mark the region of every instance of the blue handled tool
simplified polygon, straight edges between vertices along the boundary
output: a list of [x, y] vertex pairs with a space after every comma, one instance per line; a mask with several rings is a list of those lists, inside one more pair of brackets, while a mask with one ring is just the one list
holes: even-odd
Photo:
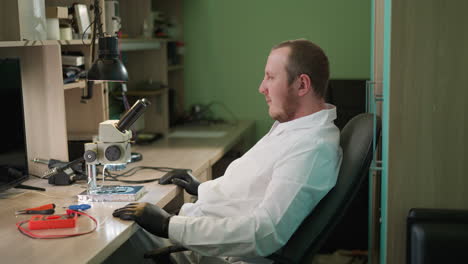
[[92, 205], [84, 204], [80, 204], [78, 205], [70, 205], [68, 208], [68, 209], [73, 210], [79, 210], [84, 211], [92, 207], [90, 206]]

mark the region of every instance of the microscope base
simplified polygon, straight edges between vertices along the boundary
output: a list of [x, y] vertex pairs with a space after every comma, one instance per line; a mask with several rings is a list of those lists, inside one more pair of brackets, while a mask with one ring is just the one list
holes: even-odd
[[143, 186], [126, 186], [110, 185], [100, 187], [95, 191], [91, 192], [87, 191], [83, 191], [82, 193], [78, 194], [78, 202], [132, 202], [136, 201], [143, 196], [146, 192]]

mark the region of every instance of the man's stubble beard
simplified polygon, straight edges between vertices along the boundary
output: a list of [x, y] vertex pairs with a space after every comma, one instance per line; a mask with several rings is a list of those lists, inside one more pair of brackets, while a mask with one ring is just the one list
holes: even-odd
[[292, 90], [293, 89], [288, 89], [288, 94], [287, 92], [286, 98], [280, 108], [281, 110], [282, 111], [276, 114], [274, 113], [270, 113], [271, 117], [275, 120], [279, 121], [280, 122], [285, 122], [293, 120], [298, 108], [298, 98], [293, 95]]

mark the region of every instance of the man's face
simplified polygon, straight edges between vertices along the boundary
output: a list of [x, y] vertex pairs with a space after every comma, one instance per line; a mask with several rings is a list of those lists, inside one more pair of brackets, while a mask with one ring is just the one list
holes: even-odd
[[265, 70], [265, 75], [258, 91], [264, 95], [269, 107], [269, 115], [275, 120], [282, 122], [289, 121], [293, 119], [297, 106], [297, 97], [294, 93], [293, 84], [288, 86], [288, 76], [286, 70], [286, 66], [288, 61], [288, 57], [290, 50], [289, 46], [273, 50], [272, 50], [268, 58]]

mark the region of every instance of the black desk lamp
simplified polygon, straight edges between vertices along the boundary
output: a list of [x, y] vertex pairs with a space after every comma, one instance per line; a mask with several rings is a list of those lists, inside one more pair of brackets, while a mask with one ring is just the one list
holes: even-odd
[[[87, 88], [86, 94], [83, 94], [82, 99], [92, 99], [92, 90], [94, 83], [94, 81], [99, 80], [110, 82], [128, 82], [128, 74], [125, 67], [119, 58], [118, 39], [116, 36], [105, 36], [103, 32], [101, 20], [101, 10], [99, 6], [99, 0], [94, 0], [94, 16], [92, 46], [92, 58], [93, 64], [87, 74]], [[98, 59], [94, 61], [95, 47], [96, 35], [100, 36], [99, 37], [99, 42]], [[131, 163], [142, 159], [141, 153], [131, 152]]]
[[99, 38], [99, 55], [98, 59], [94, 62], [87, 74], [87, 79], [92, 81], [99, 80], [107, 81], [112, 82], [128, 82], [128, 75], [127, 71], [125, 67], [119, 58], [118, 42], [118, 38], [114, 36], [105, 36]]
[[[101, 9], [99, 6], [99, 0], [94, 0], [94, 13], [92, 45], [92, 58], [93, 64], [87, 74], [87, 85], [86, 94], [83, 94], [82, 99], [92, 99], [92, 90], [94, 83], [94, 81], [99, 80], [111, 82], [128, 82], [128, 74], [125, 67], [119, 58], [118, 39], [116, 36], [104, 36], [101, 20]], [[99, 36], [99, 42], [98, 59], [94, 62], [96, 36]]]

